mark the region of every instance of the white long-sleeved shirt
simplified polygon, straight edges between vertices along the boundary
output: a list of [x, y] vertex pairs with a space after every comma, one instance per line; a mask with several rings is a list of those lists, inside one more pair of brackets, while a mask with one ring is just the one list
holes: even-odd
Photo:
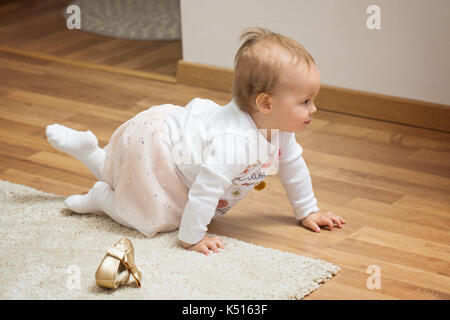
[[268, 175], [277, 172], [292, 205], [295, 217], [300, 220], [319, 210], [313, 191], [309, 171], [302, 157], [303, 150], [296, 140], [293, 132], [271, 131], [271, 142], [268, 142], [249, 114], [241, 110], [232, 99], [226, 106], [221, 106], [208, 99], [195, 98], [180, 112], [166, 118], [164, 122], [168, 133], [166, 142], [171, 150], [178, 174], [189, 189], [188, 200], [183, 213], [178, 238], [187, 243], [196, 243], [203, 238], [212, 219], [226, 212], [238, 202]]

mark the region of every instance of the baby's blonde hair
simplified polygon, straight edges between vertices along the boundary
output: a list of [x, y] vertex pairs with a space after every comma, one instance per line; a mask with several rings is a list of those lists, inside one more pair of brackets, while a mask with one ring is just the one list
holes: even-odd
[[286, 36], [273, 32], [266, 28], [256, 27], [249, 27], [244, 30], [240, 36], [240, 41], [245, 40], [236, 53], [234, 65], [234, 79], [232, 89], [232, 94], [237, 105], [244, 111], [251, 113], [257, 111], [255, 101], [257, 96], [261, 93], [273, 94], [278, 84], [280, 72], [284, 64], [283, 57], [290, 56], [292, 64], [298, 64], [304, 62], [309, 69], [310, 64], [315, 64], [314, 59], [304, 47], [296, 41]]

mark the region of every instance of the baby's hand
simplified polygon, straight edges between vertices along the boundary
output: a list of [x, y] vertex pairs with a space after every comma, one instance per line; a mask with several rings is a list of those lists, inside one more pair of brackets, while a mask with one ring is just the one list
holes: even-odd
[[320, 232], [320, 226], [328, 226], [331, 232], [333, 229], [335, 223], [339, 229], [341, 228], [341, 224], [346, 224], [345, 220], [339, 216], [329, 211], [325, 213], [320, 211], [309, 214], [310, 215], [302, 220], [302, 225], [316, 232]]
[[205, 235], [204, 238], [197, 243], [195, 244], [191, 244], [180, 241], [182, 246], [186, 249], [195, 251], [209, 255], [209, 250], [214, 250], [212, 251], [216, 253], [219, 252], [218, 248], [220, 248], [225, 249], [225, 245], [222, 241], [219, 236], [213, 236]]

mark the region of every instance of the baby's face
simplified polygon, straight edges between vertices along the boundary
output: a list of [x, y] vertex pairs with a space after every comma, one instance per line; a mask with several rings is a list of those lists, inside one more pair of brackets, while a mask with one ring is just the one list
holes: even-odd
[[308, 69], [305, 64], [299, 65], [288, 65], [281, 71], [279, 87], [272, 96], [272, 103], [273, 111], [271, 115], [272, 128], [279, 128], [280, 131], [295, 132], [306, 128], [312, 119], [312, 115], [316, 110], [314, 101], [320, 89], [320, 74], [318, 69], [314, 63]]

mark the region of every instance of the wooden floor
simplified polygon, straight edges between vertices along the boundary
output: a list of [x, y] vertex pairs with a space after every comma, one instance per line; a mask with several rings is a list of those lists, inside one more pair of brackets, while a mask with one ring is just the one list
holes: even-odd
[[[304, 149], [304, 157], [310, 169], [315, 192], [321, 208], [341, 215], [348, 222], [343, 228], [330, 231], [323, 229], [319, 235], [296, 224], [289, 201], [277, 177], [268, 177], [267, 188], [261, 191], [252, 191], [249, 196], [228, 213], [212, 223], [209, 231], [260, 245], [331, 262], [343, 268], [338, 275], [306, 299], [450, 299], [450, 134], [322, 111], [318, 110], [309, 130], [297, 134], [297, 139]], [[230, 94], [178, 84], [172, 84], [41, 60], [0, 51], [0, 179], [29, 186], [43, 191], [67, 195], [87, 192], [95, 181], [94, 176], [76, 160], [52, 148], [45, 139], [45, 126], [57, 122], [76, 129], [94, 131], [103, 147], [119, 125], [137, 113], [151, 106], [166, 103], [184, 105], [196, 97], [212, 99], [220, 104], [227, 104], [231, 98]], [[367, 271], [372, 265], [380, 269], [380, 289], [368, 289], [367, 282], [370, 275]], [[0, 18], [0, 38], [4, 45], [5, 22]], [[50, 42], [47, 52], [56, 53]], [[9, 19], [8, 26], [20, 24]], [[79, 52], [84, 51], [80, 43]]]
[[119, 39], [97, 35], [79, 30], [69, 30], [66, 26], [66, 22], [62, 15], [68, 5], [74, 1], [68, 0], [0, 0], [0, 45], [36, 53], [45, 54], [76, 61], [99, 64], [112, 67], [156, 73], [176, 77], [176, 62], [181, 59], [182, 55], [181, 41], [146, 41]]

